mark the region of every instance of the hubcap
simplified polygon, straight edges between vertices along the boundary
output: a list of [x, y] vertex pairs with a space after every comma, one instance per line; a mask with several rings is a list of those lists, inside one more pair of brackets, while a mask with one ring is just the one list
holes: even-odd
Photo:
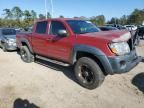
[[23, 49], [21, 52], [22, 59], [25, 61], [27, 60], [27, 54]]
[[81, 65], [80, 68], [79, 78], [80, 76], [84, 84], [85, 83], [89, 84], [93, 83], [94, 78], [92, 69], [87, 65]]

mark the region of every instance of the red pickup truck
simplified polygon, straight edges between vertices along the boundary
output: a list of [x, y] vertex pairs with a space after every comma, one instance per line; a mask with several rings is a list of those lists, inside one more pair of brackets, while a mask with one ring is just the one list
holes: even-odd
[[130, 33], [126, 31], [113, 31], [103, 32], [98, 29], [95, 25], [88, 21], [81, 20], [77, 19], [65, 19], [67, 18], [62, 19], [58, 18], [59, 19], [50, 19], [46, 20], [38, 21], [34, 24], [32, 33], [19, 34], [18, 33], [16, 37], [17, 41], [17, 45], [20, 50], [20, 54], [23, 61], [29, 63], [34, 61], [36, 57], [57, 63], [69, 64], [74, 66], [74, 72], [77, 80], [79, 84], [88, 89], [93, 89], [98, 87], [103, 82], [106, 75], [110, 75], [115, 74], [124, 73], [129, 71], [137, 65], [141, 60], [141, 58], [137, 56], [134, 46], [132, 42]]

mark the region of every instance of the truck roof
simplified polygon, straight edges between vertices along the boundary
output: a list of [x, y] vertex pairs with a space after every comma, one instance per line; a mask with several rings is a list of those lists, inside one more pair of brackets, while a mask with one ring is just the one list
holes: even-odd
[[38, 22], [50, 20], [57, 20], [61, 21], [70, 20], [81, 20], [83, 19], [75, 18], [47, 18], [49, 19], [37, 20], [35, 21]]

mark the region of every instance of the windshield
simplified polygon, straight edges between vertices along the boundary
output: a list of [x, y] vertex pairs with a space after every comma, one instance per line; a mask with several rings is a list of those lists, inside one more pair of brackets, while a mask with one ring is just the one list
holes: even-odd
[[100, 31], [99, 28], [98, 28], [93, 24], [89, 21], [77, 20], [67, 20], [68, 25], [71, 27], [72, 31], [76, 34], [82, 34], [86, 33], [99, 32]]
[[2, 32], [3, 35], [16, 35], [16, 31], [13, 29], [3, 29]]

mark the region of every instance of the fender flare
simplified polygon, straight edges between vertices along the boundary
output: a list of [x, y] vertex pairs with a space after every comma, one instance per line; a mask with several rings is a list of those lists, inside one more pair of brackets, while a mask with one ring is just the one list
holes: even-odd
[[105, 72], [109, 74], [114, 72], [113, 71], [113, 70], [111, 65], [107, 57], [104, 52], [103, 52], [99, 49], [95, 47], [86, 45], [75, 45], [74, 47], [71, 56], [72, 54], [71, 59], [73, 65], [77, 60], [76, 61], [76, 57], [78, 52], [82, 52], [89, 53], [95, 56], [101, 63], [104, 68]]
[[28, 40], [23, 38], [20, 40], [20, 46], [17, 46], [20, 48], [22, 45], [22, 43], [25, 43], [29, 49], [32, 54], [33, 52], [33, 50]]

